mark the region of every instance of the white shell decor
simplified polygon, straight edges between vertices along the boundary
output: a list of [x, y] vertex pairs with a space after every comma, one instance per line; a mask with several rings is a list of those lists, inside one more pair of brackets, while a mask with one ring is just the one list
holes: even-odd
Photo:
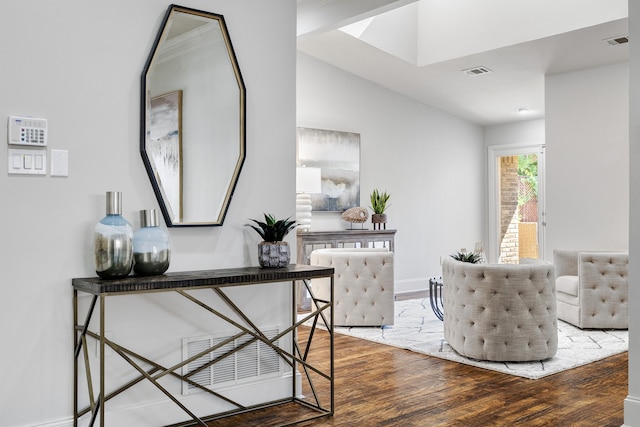
[[362, 223], [368, 220], [369, 215], [367, 209], [362, 207], [354, 207], [342, 212], [342, 216], [345, 221], [353, 223]]

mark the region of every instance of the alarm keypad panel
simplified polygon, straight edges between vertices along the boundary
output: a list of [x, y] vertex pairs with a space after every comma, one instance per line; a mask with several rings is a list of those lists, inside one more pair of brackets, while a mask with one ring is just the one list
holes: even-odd
[[47, 162], [48, 142], [47, 119], [15, 115], [8, 116], [7, 136], [8, 150], [7, 154], [8, 162], [8, 173], [11, 175], [47, 175]]
[[9, 116], [8, 137], [8, 143], [12, 145], [21, 145], [47, 147], [47, 119], [19, 116]]

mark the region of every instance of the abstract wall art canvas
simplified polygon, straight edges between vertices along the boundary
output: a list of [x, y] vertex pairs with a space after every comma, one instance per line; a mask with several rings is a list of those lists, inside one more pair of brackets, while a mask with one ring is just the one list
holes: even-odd
[[297, 166], [314, 167], [321, 168], [322, 194], [311, 194], [313, 211], [341, 212], [352, 207], [359, 206], [360, 200], [359, 168], [360, 160], [360, 134], [349, 132], [297, 127]]

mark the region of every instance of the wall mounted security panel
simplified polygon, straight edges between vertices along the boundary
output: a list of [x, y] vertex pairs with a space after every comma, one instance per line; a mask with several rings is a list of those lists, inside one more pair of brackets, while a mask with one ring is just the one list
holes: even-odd
[[8, 144], [13, 145], [34, 146], [47, 147], [47, 119], [21, 116], [10, 116], [8, 120]]

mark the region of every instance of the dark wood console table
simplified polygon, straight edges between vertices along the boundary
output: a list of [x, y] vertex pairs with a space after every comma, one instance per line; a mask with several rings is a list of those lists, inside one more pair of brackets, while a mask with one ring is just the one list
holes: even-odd
[[394, 250], [394, 237], [397, 230], [342, 230], [338, 231], [319, 231], [297, 232], [297, 264], [309, 264], [309, 258], [310, 254], [314, 249], [323, 248], [360, 247], [364, 248], [379, 244], [393, 252]]
[[[146, 380], [154, 385], [189, 416], [189, 420], [175, 425], [185, 426], [190, 425], [207, 426], [207, 422], [240, 414], [286, 404], [296, 404], [304, 409], [303, 419], [287, 420], [282, 426], [334, 415], [333, 317], [331, 308], [333, 297], [333, 268], [292, 265], [286, 268], [266, 269], [255, 267], [171, 273], [158, 276], [139, 277], [133, 276], [117, 280], [108, 280], [97, 278], [72, 278], [74, 319], [74, 427], [81, 419], [92, 426], [99, 420], [99, 425], [105, 427], [105, 404], [112, 398]], [[202, 356], [220, 349], [225, 343], [215, 345], [176, 365], [166, 367], [118, 344], [105, 335], [106, 326], [105, 305], [108, 297], [144, 294], [152, 292], [174, 292], [238, 329], [238, 336], [245, 336], [249, 343], [258, 342], [271, 348], [291, 369], [293, 381], [290, 397], [247, 407], [215, 390], [204, 388], [212, 399], [220, 399], [233, 405], [233, 410], [204, 416], [196, 415], [187, 405], [158, 382], [161, 377], [170, 376], [192, 385], [196, 384], [189, 374], [181, 373], [182, 367]], [[225, 288], [248, 285], [277, 283], [291, 282], [292, 304], [291, 324], [274, 338], [270, 338], [251, 321], [250, 313], [243, 312], [226, 292]], [[105, 349], [110, 349], [117, 354], [135, 370], [135, 378], [110, 390], [105, 387]], [[316, 357], [313, 364], [308, 358], [315, 346], [311, 345], [317, 324], [322, 325], [329, 338], [328, 357]], [[296, 280], [305, 283], [312, 299], [312, 311], [298, 321], [296, 307]], [[242, 321], [236, 321], [196, 297], [192, 290], [209, 289]], [[308, 282], [311, 278], [331, 277], [331, 301], [321, 300], [314, 297]], [[87, 336], [96, 339], [99, 346], [99, 375], [92, 374], [87, 346]], [[86, 393], [90, 404], [85, 408], [79, 408], [79, 383], [83, 376], [87, 383]], [[90, 300], [82, 323], [79, 322], [79, 293], [89, 294]], [[92, 330], [90, 323], [97, 304], [99, 308], [99, 330]], [[308, 333], [298, 334], [298, 327], [311, 319], [313, 324]], [[232, 349], [210, 362], [212, 364], [239, 351], [242, 346]], [[84, 373], [79, 372], [82, 364], [78, 357], [84, 356]], [[278, 346], [279, 340], [286, 341], [287, 345]], [[99, 383], [95, 397], [93, 384]], [[297, 383], [297, 377], [302, 377], [301, 386]], [[315, 362], [321, 358], [321, 365]], [[328, 350], [324, 346], [320, 351]]]

